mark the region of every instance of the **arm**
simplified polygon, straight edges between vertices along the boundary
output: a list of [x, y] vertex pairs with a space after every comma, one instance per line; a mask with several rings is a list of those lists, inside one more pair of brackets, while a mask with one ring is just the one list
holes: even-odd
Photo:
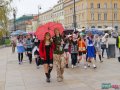
[[117, 36], [116, 41], [116, 47], [118, 47], [118, 41], [119, 41]]

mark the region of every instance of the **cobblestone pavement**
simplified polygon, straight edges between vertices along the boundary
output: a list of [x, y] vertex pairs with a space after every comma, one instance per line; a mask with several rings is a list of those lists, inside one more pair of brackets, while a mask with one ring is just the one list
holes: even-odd
[[[57, 82], [56, 79], [56, 75], [55, 66], [52, 72], [52, 74], [51, 83], [46, 83], [45, 81], [45, 77], [43, 69], [43, 66], [40, 66], [40, 69], [36, 69], [35, 62], [33, 61], [34, 62], [30, 65], [28, 62], [27, 57], [26, 58], [24, 54], [24, 63], [21, 65], [18, 64], [17, 55], [17, 53], [13, 54], [11, 53], [11, 49], [9, 46], [8, 48], [4, 48], [0, 49], [0, 90], [102, 90], [101, 87], [102, 83], [108, 83], [120, 85], [120, 64], [117, 59], [118, 58], [109, 59], [103, 58], [104, 62], [102, 63], [98, 62], [100, 61], [98, 59], [96, 63], [97, 65], [97, 69], [95, 70], [91, 68], [86, 69], [86, 70], [84, 69], [82, 63], [80, 67], [77, 67], [73, 69], [70, 67], [69, 69], [65, 69], [64, 80], [63, 82]], [[107, 90], [116, 90], [111, 88]]]

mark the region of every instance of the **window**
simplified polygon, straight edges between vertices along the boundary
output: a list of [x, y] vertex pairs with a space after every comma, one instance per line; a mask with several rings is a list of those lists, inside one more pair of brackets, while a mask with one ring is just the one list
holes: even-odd
[[91, 28], [95, 28], [95, 26], [91, 26]]
[[104, 6], [105, 9], [107, 9], [107, 3], [105, 3]]
[[115, 30], [118, 30], [118, 26], [115, 26]]
[[104, 13], [104, 20], [107, 20], [107, 13]]
[[114, 3], [114, 8], [117, 8], [117, 3]]
[[91, 13], [91, 20], [94, 20], [94, 13]]
[[117, 13], [114, 13], [114, 20], [117, 20]]
[[98, 16], [98, 20], [101, 20], [101, 14], [99, 12]]
[[94, 4], [92, 2], [91, 4], [91, 8], [94, 8]]
[[98, 3], [97, 6], [97, 8], [100, 8], [100, 3]]

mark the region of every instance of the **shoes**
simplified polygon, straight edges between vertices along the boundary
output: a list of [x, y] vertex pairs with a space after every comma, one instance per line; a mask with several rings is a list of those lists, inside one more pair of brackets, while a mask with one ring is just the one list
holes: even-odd
[[37, 70], [38, 69], [41, 67], [37, 66]]
[[59, 82], [62, 82], [63, 80], [63, 79], [59, 77], [60, 78], [57, 78], [58, 83]]
[[74, 68], [74, 65], [72, 65], [72, 68]]
[[90, 67], [89, 63], [88, 65], [87, 63], [87, 67]]
[[68, 65], [69, 64], [66, 64], [66, 68], [69, 68]]
[[101, 64], [103, 61], [100, 61]]
[[93, 65], [93, 68], [96, 69], [97, 68], [96, 65]]
[[87, 69], [87, 66], [85, 64], [84, 69]]
[[47, 77], [46, 82], [50, 83], [50, 78], [48, 78]]

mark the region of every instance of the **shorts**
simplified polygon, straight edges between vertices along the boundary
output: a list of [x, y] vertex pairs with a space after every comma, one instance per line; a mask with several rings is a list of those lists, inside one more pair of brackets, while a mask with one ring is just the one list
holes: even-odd
[[64, 49], [65, 52], [68, 52], [68, 49]]
[[32, 53], [32, 48], [27, 48], [27, 53]]
[[39, 52], [36, 50], [34, 53], [34, 55], [39, 55]]
[[82, 52], [79, 51], [79, 55], [82, 56], [80, 55], [86, 54], [86, 51]]
[[49, 64], [47, 65], [52, 64], [53, 64], [53, 60], [48, 60], [50, 59], [46, 60], [43, 60], [43, 64]]

